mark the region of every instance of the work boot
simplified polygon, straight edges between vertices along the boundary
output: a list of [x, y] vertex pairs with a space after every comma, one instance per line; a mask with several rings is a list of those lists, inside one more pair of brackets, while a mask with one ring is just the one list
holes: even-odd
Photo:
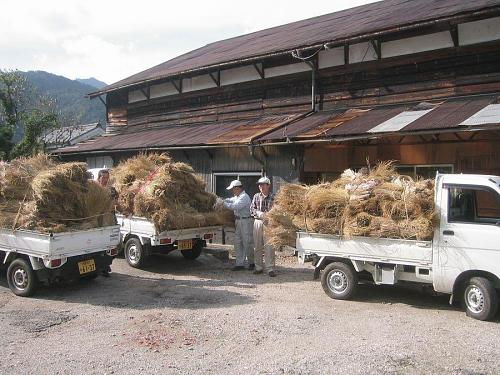
[[249, 270], [254, 270], [255, 268], [255, 264], [253, 263], [251, 264], [249, 264], [248, 269]]
[[268, 274], [269, 277], [275, 277], [276, 275], [277, 274], [273, 271], [269, 271]]
[[244, 266], [235, 266], [230, 270], [235, 271], [240, 271], [245, 269]]

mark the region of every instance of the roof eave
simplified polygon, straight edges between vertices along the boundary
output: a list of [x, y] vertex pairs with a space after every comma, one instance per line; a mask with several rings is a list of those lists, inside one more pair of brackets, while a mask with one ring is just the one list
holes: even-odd
[[468, 17], [477, 17], [486, 15], [500, 11], [500, 6], [495, 5], [484, 9], [472, 12], [463, 12], [451, 16], [432, 19], [408, 24], [404, 24], [381, 30], [355, 35], [349, 37], [325, 41], [309, 45], [300, 45], [293, 48], [259, 55], [251, 56], [245, 58], [225, 61], [220, 63], [207, 65], [178, 72], [174, 74], [159, 76], [153, 78], [140, 80], [108, 89], [105, 86], [103, 89], [87, 94], [90, 99], [112, 92], [160, 80], [177, 77], [187, 74], [240, 64], [248, 62], [254, 62], [271, 57], [282, 56], [294, 52], [292, 51], [318, 48], [328, 46], [332, 47], [370, 39], [395, 32], [406, 31], [434, 25], [441, 23], [446, 23]]

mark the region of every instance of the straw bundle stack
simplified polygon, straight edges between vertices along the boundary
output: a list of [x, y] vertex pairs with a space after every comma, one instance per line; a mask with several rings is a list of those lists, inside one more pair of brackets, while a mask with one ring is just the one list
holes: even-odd
[[12, 229], [26, 229], [44, 232], [60, 232], [70, 230], [84, 230], [114, 224], [113, 203], [108, 192], [96, 183], [88, 180], [87, 168], [85, 163], [71, 163], [57, 164], [45, 155], [41, 155], [31, 158], [22, 158], [14, 160], [9, 164], [3, 164], [0, 168], [2, 178], [0, 184], [0, 227]]
[[220, 204], [216, 205], [217, 196], [206, 191], [203, 179], [195, 174], [193, 169], [185, 163], [173, 162], [167, 154], [152, 154], [133, 157], [121, 163], [113, 170], [112, 177], [113, 184], [118, 193], [118, 210], [122, 213], [128, 215], [130, 214], [147, 218], [153, 221], [159, 231], [216, 225], [234, 225], [234, 219], [231, 211], [224, 209]]
[[398, 175], [390, 162], [378, 164], [374, 169], [364, 168], [358, 173], [348, 169], [335, 181], [307, 187], [293, 184], [287, 185], [276, 194], [274, 206], [268, 216], [267, 235], [272, 246], [279, 247], [284, 245], [295, 246], [296, 231], [310, 231], [319, 233], [341, 235], [345, 237], [360, 236], [425, 240], [431, 239], [437, 223], [434, 207], [434, 184], [432, 180], [414, 180], [407, 176]]

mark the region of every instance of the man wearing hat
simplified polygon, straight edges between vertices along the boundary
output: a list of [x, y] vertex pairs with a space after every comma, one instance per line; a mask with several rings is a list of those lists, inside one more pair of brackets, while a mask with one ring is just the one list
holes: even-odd
[[257, 182], [260, 192], [254, 195], [250, 210], [252, 215], [255, 219], [253, 229], [253, 236], [255, 248], [254, 256], [255, 262], [255, 269], [254, 274], [260, 274], [266, 271], [270, 277], [275, 277], [276, 275], [274, 270], [275, 260], [274, 248], [267, 244], [265, 233], [264, 233], [266, 214], [272, 207], [274, 196], [270, 190], [270, 180], [266, 177], [262, 177]]
[[244, 190], [241, 181], [237, 180], [233, 180], [229, 186], [225, 189], [232, 191], [233, 197], [224, 200], [224, 206], [229, 209], [234, 211], [235, 219], [235, 231], [234, 246], [236, 254], [236, 263], [232, 270], [236, 271], [243, 270], [246, 262], [248, 263], [248, 269], [253, 270], [255, 266], [254, 264], [253, 223], [253, 219], [250, 213], [251, 200], [247, 193]]

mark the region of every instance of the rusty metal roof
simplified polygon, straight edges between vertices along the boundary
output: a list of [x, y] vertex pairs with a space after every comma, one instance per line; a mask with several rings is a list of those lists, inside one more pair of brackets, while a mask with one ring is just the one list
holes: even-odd
[[320, 46], [326, 43], [344, 42], [365, 36], [394, 32], [401, 27], [418, 27], [422, 23], [466, 14], [480, 10], [497, 9], [500, 5], [500, 0], [477, 0], [471, 1], [455, 0], [385, 0], [275, 27], [212, 43], [182, 55], [105, 87], [91, 94], [95, 96], [125, 87], [191, 72], [232, 65], [247, 61], [260, 59], [273, 55], [290, 53], [292, 50]]
[[[498, 101], [497, 96], [493, 95], [463, 98], [454, 98], [434, 103], [412, 103], [389, 106], [383, 106], [372, 108], [354, 109], [318, 112], [293, 122], [256, 140], [260, 142], [298, 140], [339, 138], [353, 136], [372, 136], [380, 133], [373, 131], [377, 126], [397, 116], [405, 111], [419, 110], [423, 108], [432, 109], [427, 113], [399, 130], [399, 132], [413, 132], [459, 128], [462, 122], [491, 103]], [[500, 124], [500, 117], [496, 123]]]
[[405, 131], [415, 131], [436, 128], [442, 129], [455, 127], [478, 111], [485, 107], [493, 101], [494, 97], [485, 96], [487, 97], [469, 98], [451, 99], [443, 103], [433, 110], [407, 126], [400, 130]]
[[[498, 103], [498, 93], [492, 95], [463, 98], [453, 98], [432, 103], [413, 103], [367, 108], [355, 108], [331, 111], [322, 111], [311, 114], [293, 114], [286, 116], [264, 116], [247, 120], [225, 121], [193, 125], [178, 125], [126, 134], [104, 136], [72, 146], [62, 148], [56, 151], [62, 154], [134, 150], [159, 149], [172, 147], [265, 144], [270, 142], [307, 141], [330, 139], [340, 141], [351, 138], [414, 133], [425, 131], [438, 131], [463, 128], [462, 122], [492, 103]], [[397, 116], [405, 111], [421, 111], [423, 107], [431, 110], [397, 131], [385, 132], [373, 131], [377, 126]], [[500, 115], [499, 119], [488, 125], [500, 125]]]
[[56, 151], [61, 154], [109, 150], [109, 151], [142, 149], [178, 146], [211, 145], [236, 144], [248, 144], [254, 139], [267, 133], [301, 116], [296, 114], [288, 116], [268, 116], [255, 119], [219, 122], [207, 124], [187, 125], [179, 125], [125, 134], [103, 136], [72, 146], [62, 148]]

